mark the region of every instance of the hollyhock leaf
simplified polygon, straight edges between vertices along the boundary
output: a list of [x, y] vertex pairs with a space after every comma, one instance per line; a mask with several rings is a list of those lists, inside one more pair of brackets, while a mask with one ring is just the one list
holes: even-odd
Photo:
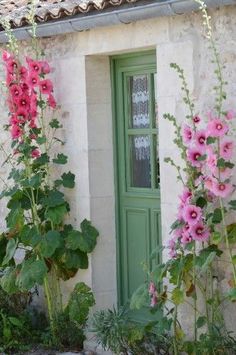
[[13, 238], [9, 240], [7, 244], [6, 250], [6, 254], [4, 259], [2, 263], [3, 266], [7, 264], [8, 264], [9, 261], [13, 258], [18, 245], [18, 239], [15, 239]]
[[206, 141], [207, 145], [208, 145], [212, 144], [216, 142], [216, 138], [212, 137], [208, 137]]
[[232, 260], [233, 264], [235, 264], [236, 266], [236, 255], [234, 255], [233, 257], [232, 255]]
[[197, 325], [197, 328], [201, 328], [202, 327], [206, 324], [207, 320], [205, 316], [202, 316], [198, 317], [196, 325]]
[[40, 154], [42, 155], [34, 160], [34, 165], [39, 166], [45, 165], [45, 164], [49, 163], [50, 159], [47, 153], [42, 153], [44, 154]]
[[10, 211], [6, 218], [7, 223], [7, 227], [10, 229], [19, 229], [24, 223], [23, 210], [19, 208], [18, 208]]
[[149, 304], [150, 299], [148, 291], [148, 286], [145, 284], [143, 284], [134, 292], [131, 298], [130, 304], [130, 308], [131, 310], [140, 309], [144, 307], [145, 306], [147, 307]]
[[236, 200], [232, 200], [229, 202], [230, 208], [230, 209], [235, 210], [236, 210]]
[[37, 260], [36, 261], [34, 257], [32, 257], [24, 261], [21, 265], [21, 270], [18, 276], [17, 277], [17, 284], [21, 289], [22, 290], [29, 290], [36, 284], [42, 285], [48, 270], [46, 265], [44, 261], [42, 260]]
[[39, 249], [42, 256], [46, 258], [47, 258], [51, 257], [54, 253], [56, 249], [60, 247], [62, 239], [60, 233], [57, 231], [50, 230], [45, 236], [43, 236], [41, 241], [39, 245]]
[[16, 285], [16, 281], [17, 269], [13, 267], [7, 267], [4, 271], [4, 273], [2, 277], [0, 279], [0, 284], [3, 290], [9, 294], [11, 294], [15, 293], [19, 290], [17, 286]]
[[[80, 246], [81, 241], [83, 237], [82, 233], [78, 231], [74, 230], [73, 230], [71, 231], [70, 231], [66, 239], [66, 246], [68, 249], [75, 250], [79, 248]], [[81, 249], [81, 250], [86, 252], [86, 251]]]
[[207, 202], [205, 198], [201, 197], [199, 197], [196, 202], [196, 204], [197, 206], [202, 208], [207, 205]]
[[42, 237], [41, 236], [37, 230], [36, 226], [34, 226], [31, 228], [27, 225], [25, 225], [19, 235], [20, 240], [24, 245], [33, 247], [33, 248], [37, 246], [41, 240]]
[[229, 243], [234, 244], [232, 243], [236, 243], [236, 224], [232, 224], [228, 226], [227, 227], [228, 237]]
[[54, 118], [55, 119], [52, 119], [49, 123], [50, 127], [55, 129], [62, 128], [62, 126], [58, 120]]
[[225, 167], [231, 169], [234, 167], [234, 164], [230, 162], [225, 162]]
[[213, 232], [211, 235], [212, 242], [217, 245], [218, 244], [222, 241], [222, 235], [218, 232]]
[[229, 299], [233, 302], [235, 302], [236, 300], [236, 288], [232, 288], [228, 293], [227, 295]]
[[218, 159], [217, 163], [217, 167], [221, 168], [225, 168], [226, 164], [225, 166], [225, 160], [223, 158], [219, 158], [221, 159]]
[[79, 250], [74, 251], [70, 250], [66, 250], [64, 257], [65, 260], [64, 261], [65, 264], [68, 269], [75, 269], [73, 268], [80, 269], [87, 269], [88, 267], [88, 258], [87, 254]]
[[204, 263], [201, 268], [201, 271], [206, 272], [214, 260], [217, 254], [215, 253], [217, 252], [211, 252], [206, 259]]
[[53, 163], [60, 164], [67, 164], [68, 158], [67, 156], [62, 153], [60, 153], [60, 155], [59, 153], [55, 159], [53, 159]]
[[181, 227], [184, 226], [185, 223], [179, 220], [176, 220], [171, 226], [171, 231], [172, 231]]
[[172, 292], [172, 295], [171, 299], [174, 303], [175, 305], [179, 305], [184, 302], [184, 294], [183, 290], [180, 290], [180, 289], [176, 287]]
[[57, 225], [61, 223], [63, 220], [65, 216], [68, 212], [68, 210], [66, 204], [64, 204], [62, 205], [48, 208], [45, 213], [45, 218], [49, 219], [51, 222]]
[[196, 159], [199, 161], [203, 161], [206, 160], [207, 156], [206, 154], [202, 155]]
[[81, 249], [83, 252], [83, 249], [89, 253], [92, 252], [95, 247], [97, 242], [97, 238], [99, 235], [99, 233], [96, 228], [91, 225], [91, 222], [85, 219], [80, 225], [83, 236], [83, 245]]
[[212, 223], [215, 224], [219, 224], [222, 220], [222, 212], [220, 208], [216, 208], [213, 213], [212, 219]]
[[41, 202], [43, 206], [48, 207], [53, 207], [61, 205], [65, 203], [64, 194], [61, 192], [57, 190], [49, 190], [49, 191], [46, 197], [42, 198]]
[[44, 135], [43, 137], [38, 137], [36, 140], [36, 142], [40, 145], [45, 144], [47, 139]]
[[62, 179], [62, 183], [64, 187], [69, 188], [74, 188], [75, 184], [75, 175], [69, 171], [68, 173], [63, 173], [61, 177]]

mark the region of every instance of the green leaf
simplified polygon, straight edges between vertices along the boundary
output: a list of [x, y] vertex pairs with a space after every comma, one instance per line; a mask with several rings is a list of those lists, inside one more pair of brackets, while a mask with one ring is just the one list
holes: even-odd
[[218, 159], [217, 163], [217, 167], [221, 168], [225, 168], [225, 160], [223, 158], [219, 158], [221, 159]]
[[23, 210], [19, 208], [18, 208], [11, 210], [6, 218], [7, 223], [7, 227], [10, 229], [18, 229], [23, 225], [24, 221], [23, 214]]
[[236, 288], [232, 288], [228, 293], [227, 295], [229, 299], [233, 302], [235, 302], [236, 300]]
[[59, 232], [57, 231], [52, 231], [54, 230], [47, 232], [48, 233], [44, 236], [43, 236], [41, 241], [39, 245], [39, 249], [42, 256], [46, 258], [48, 258], [52, 256], [57, 248], [59, 248], [61, 244], [61, 236]]
[[148, 292], [148, 288], [147, 284], [143, 284], [134, 292], [131, 298], [130, 306], [131, 310], [144, 308], [142, 307], [147, 306], [150, 302], [150, 297]]
[[62, 128], [62, 126], [58, 120], [54, 118], [55, 119], [52, 119], [49, 123], [49, 124], [51, 128], [56, 128], [54, 129]]
[[236, 200], [232, 200], [229, 202], [230, 208], [230, 209], [235, 210], [236, 210]]
[[179, 305], [184, 302], [184, 294], [183, 290], [179, 289], [177, 286], [172, 292], [172, 296], [171, 299], [174, 303], [175, 305]]
[[24, 325], [18, 318], [14, 317], [8, 317], [8, 319], [12, 325], [13, 325], [19, 328], [23, 328]]
[[205, 161], [207, 157], [207, 155], [205, 154], [200, 156], [196, 159], [199, 161]]
[[181, 227], [184, 225], [184, 222], [179, 221], [181, 220], [176, 220], [171, 226], [171, 231], [172, 231]]
[[46, 197], [44, 197], [41, 201], [42, 205], [46, 207], [55, 207], [61, 205], [65, 203], [64, 194], [61, 192], [57, 190], [49, 190], [49, 191]]
[[207, 320], [205, 316], [200, 316], [197, 320], [197, 324], [196, 322], [197, 328], [201, 328], [202, 327], [206, 324]]
[[9, 240], [7, 244], [6, 250], [6, 254], [2, 264], [3, 265], [9, 264], [8, 263], [13, 257], [15, 253], [16, 249], [18, 245], [18, 239], [15, 239], [13, 238]]
[[47, 153], [43, 153], [42, 155], [41, 153], [41, 156], [34, 160], [34, 165], [37, 166], [42, 166], [47, 164], [48, 162], [49, 164], [50, 159]]
[[217, 224], [221, 223], [222, 219], [222, 212], [220, 208], [216, 208], [213, 213], [212, 222], [213, 224]]
[[16, 285], [16, 281], [17, 269], [13, 267], [7, 267], [4, 271], [4, 273], [0, 280], [1, 288], [2, 286], [3, 290], [9, 294], [11, 294], [15, 293], [19, 290], [17, 286]]
[[229, 242], [232, 244], [236, 243], [236, 224], [234, 223], [235, 224], [228, 225], [227, 228]]
[[216, 231], [217, 232], [213, 232], [211, 235], [212, 242], [217, 245], [218, 244], [222, 241], [222, 237], [221, 233]]
[[216, 138], [210, 137], [208, 137], [206, 143], [207, 141], [207, 145], [208, 145], [212, 144], [216, 142]]
[[61, 153], [57, 155], [57, 158], [53, 159], [53, 163], [58, 164], [67, 164], [68, 158], [67, 156], [62, 153]]
[[91, 225], [91, 222], [85, 219], [80, 225], [82, 233], [82, 237], [80, 239], [80, 243], [79, 248], [84, 252], [86, 252], [91, 253], [94, 249], [96, 245], [97, 241], [97, 236], [98, 238], [99, 234], [96, 228]]
[[88, 267], [88, 258], [87, 254], [79, 250], [74, 251], [70, 250], [66, 250], [66, 251], [63, 257], [64, 258], [64, 262], [67, 268], [70, 269], [87, 269]]
[[40, 145], [45, 144], [47, 140], [46, 136], [42, 136], [44, 137], [38, 137], [36, 140], [36, 142]]
[[43, 283], [44, 277], [45, 277], [48, 270], [46, 265], [44, 261], [42, 260], [35, 260], [35, 258], [31, 258], [23, 261], [21, 270], [18, 276], [17, 277], [17, 284], [21, 289], [22, 290], [30, 290], [36, 284], [42, 285]]
[[46, 210], [45, 215], [46, 219], [49, 219], [53, 224], [57, 225], [61, 223], [64, 219], [65, 216], [68, 212], [66, 204], [64, 204], [59, 206], [53, 207], [51, 207]]
[[207, 205], [207, 202], [205, 198], [201, 197], [199, 197], [196, 202], [196, 204], [197, 206], [202, 208]]
[[27, 225], [25, 225], [21, 231], [19, 235], [20, 243], [21, 241], [24, 245], [33, 247], [33, 248], [37, 246], [41, 240], [41, 238], [42, 238], [37, 229], [35, 225], [31, 228]]
[[74, 188], [75, 184], [75, 175], [69, 171], [68, 173], [63, 173], [62, 177], [61, 175], [62, 181], [62, 185], [67, 188]]
[[235, 266], [236, 264], [236, 255], [232, 256], [232, 261]]

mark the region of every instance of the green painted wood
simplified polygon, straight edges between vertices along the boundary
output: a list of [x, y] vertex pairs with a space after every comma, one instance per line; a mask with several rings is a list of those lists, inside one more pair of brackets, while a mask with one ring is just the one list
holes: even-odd
[[[158, 153], [157, 149], [158, 129], [156, 124], [155, 109], [154, 76], [156, 73], [156, 60], [155, 51], [141, 53], [112, 58], [112, 68], [114, 131], [116, 171], [117, 221], [117, 245], [118, 275], [119, 305], [125, 305], [129, 300], [132, 294], [145, 280], [145, 275], [142, 264], [145, 263], [150, 263], [149, 258], [152, 250], [161, 244], [160, 223], [160, 198], [159, 183], [157, 175], [159, 170], [158, 163]], [[132, 128], [132, 109], [131, 88], [129, 84], [133, 76], [146, 75], [148, 79], [149, 105], [148, 111], [150, 119], [150, 126], [143, 128]], [[131, 146], [131, 142], [137, 137], [143, 136], [149, 137], [150, 141], [150, 175], [150, 182], [147, 176], [147, 170], [148, 162], [139, 162], [134, 154], [134, 150]], [[132, 162], [135, 161], [135, 169], [132, 170]], [[145, 179], [140, 178], [144, 175]]]

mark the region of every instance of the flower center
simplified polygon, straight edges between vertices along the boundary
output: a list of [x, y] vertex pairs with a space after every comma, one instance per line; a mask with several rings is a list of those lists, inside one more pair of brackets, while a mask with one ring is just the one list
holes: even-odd
[[43, 89], [46, 90], [47, 88], [47, 86], [45, 85], [43, 85]]
[[196, 229], [196, 234], [198, 235], [202, 235], [203, 231], [203, 228], [200, 227]]
[[191, 211], [191, 216], [192, 218], [196, 218], [197, 216], [197, 214], [194, 210], [192, 213]]
[[219, 186], [219, 190], [224, 191], [225, 189], [225, 185], [224, 184], [220, 184]]
[[202, 144], [206, 143], [205, 142], [205, 137], [201, 136], [199, 139], [199, 143]]
[[194, 160], [198, 160], [199, 159], [201, 155], [198, 153], [197, 152], [194, 156]]
[[221, 131], [223, 127], [222, 124], [220, 124], [220, 123], [216, 125], [216, 129], [220, 131], [220, 129]]

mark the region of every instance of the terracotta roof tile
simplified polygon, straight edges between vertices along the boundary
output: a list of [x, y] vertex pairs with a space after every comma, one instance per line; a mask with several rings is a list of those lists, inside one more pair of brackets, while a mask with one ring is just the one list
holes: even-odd
[[[72, 16], [81, 13], [85, 13], [96, 10], [99, 11], [103, 10], [105, 8], [115, 6], [120, 6], [125, 3], [134, 3], [140, 0], [37, 0], [36, 5], [35, 18], [37, 22], [45, 22], [69, 16]], [[30, 0], [0, 0], [0, 18], [8, 17], [11, 22], [13, 27], [20, 27], [29, 23], [27, 19], [31, 2]]]

